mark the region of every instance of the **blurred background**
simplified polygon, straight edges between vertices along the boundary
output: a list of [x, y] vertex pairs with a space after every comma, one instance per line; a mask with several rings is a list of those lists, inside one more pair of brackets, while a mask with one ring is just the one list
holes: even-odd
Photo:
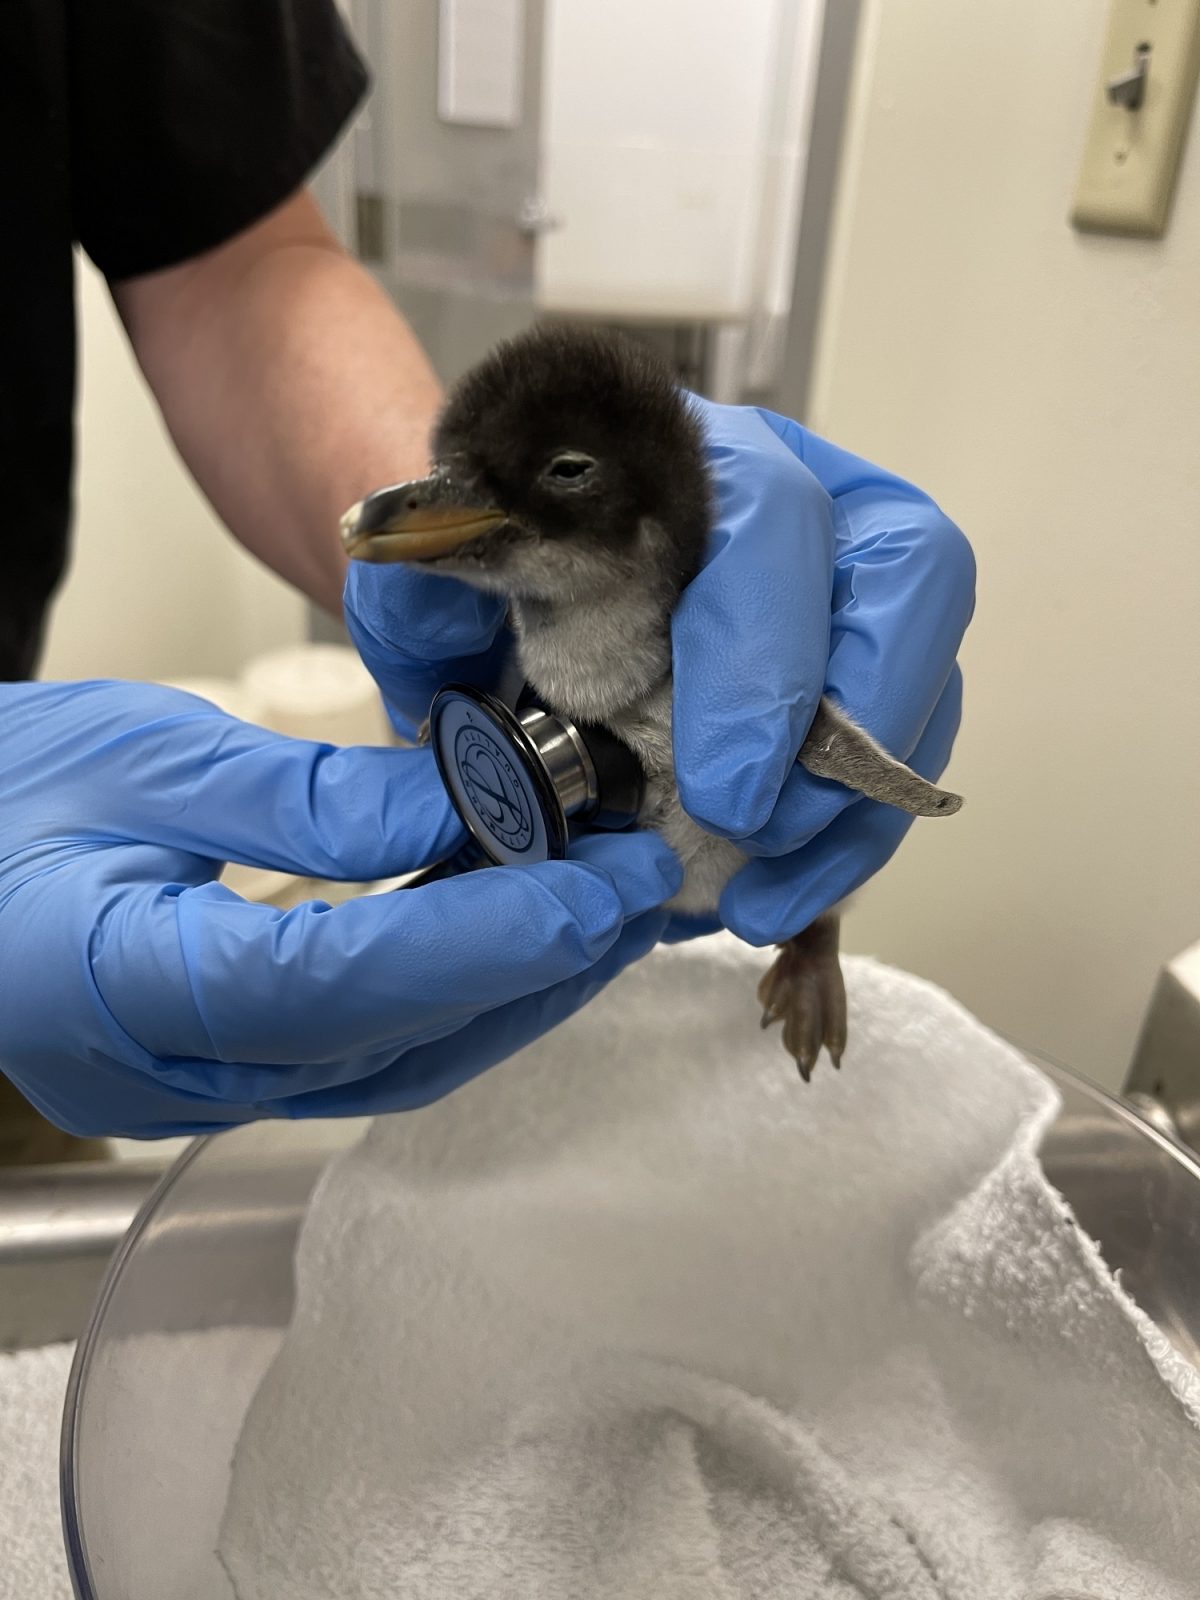
[[[1000, 1031], [1112, 1087], [1124, 1076], [1158, 969], [1200, 933], [1200, 137], [1186, 141], [1168, 230], [1154, 240], [1080, 233], [1069, 220], [1102, 71], [1107, 11], [1085, 0], [738, 0], [407, 0], [351, 0], [345, 9], [376, 77], [372, 103], [317, 181], [330, 220], [403, 308], [445, 380], [545, 310], [632, 327], [669, 354], [684, 381], [721, 399], [769, 404], [928, 489], [969, 534], [979, 559], [979, 609], [965, 648], [966, 717], [949, 780], [969, 801], [951, 827], [918, 827], [848, 921], [846, 944], [935, 979]], [[81, 453], [75, 566], [55, 610], [43, 677], [234, 678], [262, 653], [341, 635], [225, 536], [172, 453], [96, 275], [83, 276]], [[150, 525], [167, 557], [147, 570], [138, 549]]]

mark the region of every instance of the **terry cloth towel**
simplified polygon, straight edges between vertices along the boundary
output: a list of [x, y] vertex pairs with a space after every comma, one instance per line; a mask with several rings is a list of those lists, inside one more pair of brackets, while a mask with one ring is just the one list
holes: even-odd
[[75, 1345], [65, 1343], [0, 1355], [0, 1600], [71, 1600], [72, 1591], [63, 1544], [59, 1512], [58, 1451], [63, 1403]]
[[219, 1552], [240, 1600], [864, 1600], [1195, 1600], [1200, 1593], [1200, 1380], [1123, 1293], [1044, 1176], [1035, 1153], [1058, 1102], [1047, 1080], [934, 986], [865, 960], [847, 961], [851, 1043], [840, 1074], [822, 1060], [811, 1087], [801, 1084], [774, 1031], [761, 1033], [753, 987], [765, 958], [724, 937], [655, 952], [554, 1033], [436, 1106], [379, 1121], [325, 1172], [300, 1236], [295, 1320], [252, 1405], [238, 1445]]
[[[93, 1557], [97, 1600], [231, 1600], [231, 1587], [216, 1554], [217, 1534], [227, 1492], [230, 1460], [247, 1405], [280, 1341], [278, 1330], [241, 1327], [217, 1328], [166, 1334], [139, 1334], [107, 1345], [100, 1367], [104, 1396], [89, 1403], [99, 1407], [101, 1447], [86, 1458], [83, 1532]], [[71, 1600], [73, 1592], [60, 1519], [59, 1447], [64, 1401], [75, 1345], [66, 1343], [0, 1355], [0, 1600]]]

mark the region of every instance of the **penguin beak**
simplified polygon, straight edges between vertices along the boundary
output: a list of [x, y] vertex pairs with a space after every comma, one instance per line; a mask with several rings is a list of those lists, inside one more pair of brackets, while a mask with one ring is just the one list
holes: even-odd
[[340, 521], [344, 547], [352, 559], [374, 563], [420, 562], [445, 554], [497, 528], [509, 520], [502, 510], [484, 502], [455, 482], [453, 474], [437, 470], [428, 477], [380, 489], [347, 511]]

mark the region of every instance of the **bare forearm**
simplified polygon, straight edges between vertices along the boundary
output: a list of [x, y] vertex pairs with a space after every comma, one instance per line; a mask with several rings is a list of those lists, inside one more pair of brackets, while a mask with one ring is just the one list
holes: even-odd
[[410, 330], [369, 276], [334, 244], [309, 199], [302, 195], [256, 229], [194, 263], [114, 287], [114, 295], [137, 354], [184, 460], [224, 521], [246, 547], [328, 610], [339, 611], [345, 564], [338, 535], [338, 517], [347, 506], [375, 487], [425, 470], [429, 430], [441, 396], [437, 382]]

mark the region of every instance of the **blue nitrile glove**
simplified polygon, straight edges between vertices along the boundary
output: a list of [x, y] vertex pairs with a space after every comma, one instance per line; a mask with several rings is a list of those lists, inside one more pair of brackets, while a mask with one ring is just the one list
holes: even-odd
[[212, 879], [225, 859], [308, 875], [362, 881], [397, 875], [445, 855], [462, 838], [429, 752], [334, 748], [280, 737], [235, 720], [193, 696], [149, 685], [100, 683], [0, 686], [0, 1067], [51, 1120], [74, 1133], [152, 1135], [209, 1130], [266, 1116], [365, 1114], [417, 1106], [445, 1094], [562, 1020], [657, 940], [668, 918], [656, 908], [679, 887], [680, 864], [659, 839], [647, 833], [590, 838], [572, 850], [572, 860], [465, 876], [331, 907], [315, 901], [286, 912], [244, 901]]
[[[875, 873], [893, 853], [913, 819], [805, 772], [794, 762], [822, 692], [826, 691], [885, 746], [930, 779], [939, 776], [948, 761], [959, 718], [961, 686], [954, 659], [974, 606], [974, 562], [966, 539], [926, 495], [772, 412], [695, 401], [708, 435], [719, 510], [705, 568], [686, 590], [673, 620], [674, 742], [680, 795], [689, 813], [707, 829], [737, 839], [757, 858], [725, 888], [720, 920], [748, 942], [762, 945], [791, 935]], [[399, 567], [351, 563], [345, 598], [350, 631], [402, 729], [413, 731], [425, 717], [434, 690], [450, 678], [490, 684], [508, 647], [502, 602], [445, 578]]]

